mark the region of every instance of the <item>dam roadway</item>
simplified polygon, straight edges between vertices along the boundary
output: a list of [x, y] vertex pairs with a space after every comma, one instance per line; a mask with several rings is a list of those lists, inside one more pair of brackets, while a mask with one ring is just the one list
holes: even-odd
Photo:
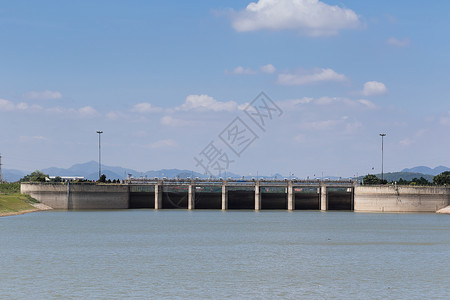
[[41, 202], [55, 209], [136, 209], [140, 208], [155, 209], [208, 209], [231, 210], [237, 209], [258, 210], [278, 209], [291, 211], [296, 210], [337, 210], [379, 212], [434, 212], [445, 207], [450, 204], [450, 187], [416, 187], [391, 185], [381, 186], [358, 186], [354, 181], [284, 180], [191, 180], [130, 179], [121, 184], [69, 183], [21, 183], [21, 192], [29, 195]]

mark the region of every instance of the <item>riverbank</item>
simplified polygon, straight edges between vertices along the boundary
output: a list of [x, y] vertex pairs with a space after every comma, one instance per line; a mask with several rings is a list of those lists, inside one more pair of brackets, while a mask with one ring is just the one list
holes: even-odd
[[450, 214], [450, 205], [437, 211], [437, 213], [444, 214]]
[[18, 215], [44, 210], [49, 210], [53, 208], [51, 208], [39, 202], [27, 195], [16, 193], [13, 194], [0, 194], [0, 217]]

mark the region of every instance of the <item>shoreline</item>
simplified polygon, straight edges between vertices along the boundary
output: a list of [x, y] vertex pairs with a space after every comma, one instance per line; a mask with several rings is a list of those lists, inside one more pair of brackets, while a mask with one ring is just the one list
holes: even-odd
[[0, 217], [4, 217], [20, 215], [39, 211], [41, 210], [37, 209], [32, 209], [30, 210], [26, 210], [15, 212], [10, 212], [0, 213]]
[[436, 212], [436, 213], [441, 214], [449, 214], [450, 216], [450, 205], [437, 211]]
[[4, 217], [20, 215], [36, 212], [42, 211], [53, 210], [53, 208], [41, 203], [32, 203], [34, 204], [29, 204], [34, 207], [34, 209], [30, 209], [12, 212], [0, 212], [0, 217]]
[[[37, 212], [50, 210], [54, 209], [45, 205], [41, 204], [41, 205], [46, 206], [46, 208], [40, 209], [39, 208], [15, 212], [1, 213], [0, 211], [0, 218], [2, 217], [15, 216], [20, 215]], [[442, 209], [435, 212], [400, 212], [401, 215], [402, 214], [446, 214], [450, 215], [450, 207], [446, 207], [445, 209]], [[372, 213], [377, 214], [381, 213], [386, 214], [386, 213], [391, 214], [398, 214], [399, 212], [355, 212], [358, 213], [368, 213], [368, 214]], [[266, 211], [270, 211], [270, 208], [269, 210]], [[313, 211], [315, 210], [310, 210]]]

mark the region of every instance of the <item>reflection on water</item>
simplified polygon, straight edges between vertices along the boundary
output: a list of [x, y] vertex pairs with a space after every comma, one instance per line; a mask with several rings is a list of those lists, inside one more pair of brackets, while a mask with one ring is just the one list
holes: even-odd
[[361, 299], [406, 298], [410, 299], [429, 298], [446, 299], [450, 297], [448, 285], [450, 276], [450, 219], [448, 215], [426, 214], [361, 214], [349, 212], [285, 211], [185, 211], [122, 210], [124, 211], [44, 212], [4, 218], [0, 218], [0, 298], [121, 298], [126, 297], [149, 298], [317, 298], [346, 298]]

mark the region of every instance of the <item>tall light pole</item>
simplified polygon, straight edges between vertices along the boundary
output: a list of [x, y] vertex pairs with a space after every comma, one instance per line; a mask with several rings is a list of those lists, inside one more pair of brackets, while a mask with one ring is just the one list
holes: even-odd
[[384, 138], [386, 135], [386, 133], [380, 133], [382, 134], [378, 134], [381, 136], [382, 140], [382, 156], [381, 173], [381, 179], [383, 183], [384, 177]]
[[0, 183], [3, 183], [2, 168], [1, 157], [2, 159], [1, 153], [0, 156]]
[[101, 173], [101, 134], [104, 132], [102, 131], [97, 131], [99, 138], [99, 144], [98, 142], [99, 146], [99, 179], [100, 181]]

